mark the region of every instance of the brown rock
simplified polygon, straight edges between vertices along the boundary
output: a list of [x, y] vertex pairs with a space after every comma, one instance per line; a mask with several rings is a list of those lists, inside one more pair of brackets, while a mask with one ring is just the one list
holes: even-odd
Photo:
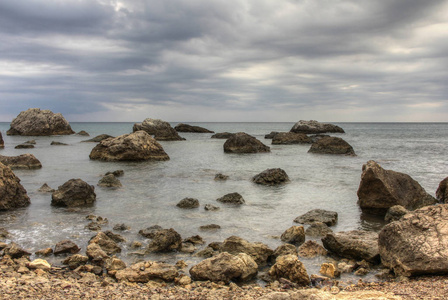
[[275, 249], [272, 255], [273, 258], [276, 258], [283, 255], [298, 255], [297, 247], [291, 244], [282, 244]]
[[310, 137], [303, 133], [285, 132], [280, 132], [276, 134], [275, 134], [272, 139], [272, 144], [275, 145], [280, 145], [299, 144], [310, 144], [312, 141]]
[[73, 242], [69, 240], [64, 240], [57, 243], [54, 250], [54, 255], [66, 254], [67, 253], [74, 254], [78, 253], [81, 249]]
[[47, 183], [44, 183], [38, 190], [38, 192], [45, 193], [53, 193], [55, 190], [50, 187]]
[[42, 270], [47, 271], [51, 269], [51, 265], [45, 260], [41, 259], [35, 259], [28, 264], [28, 268], [33, 269], [38, 269]]
[[122, 185], [120, 181], [113, 174], [110, 174], [106, 175], [102, 178], [99, 181], [97, 185], [103, 187], [121, 187]]
[[293, 255], [286, 255], [278, 257], [275, 264], [270, 268], [269, 273], [270, 276], [275, 279], [285, 278], [286, 279], [301, 286], [308, 286], [310, 283], [310, 279], [308, 275], [305, 267], [301, 261], [299, 260], [297, 256]]
[[220, 202], [230, 204], [235, 204], [240, 205], [245, 203], [245, 201], [242, 196], [238, 193], [229, 193], [231, 194], [227, 194], [222, 197], [218, 198], [217, 201]]
[[397, 205], [393, 206], [388, 209], [386, 214], [384, 220], [388, 223], [399, 220], [400, 219], [406, 214], [409, 212], [407, 209], [400, 205]]
[[317, 121], [313, 120], [307, 121], [303, 120], [299, 120], [291, 129], [290, 132], [309, 134], [328, 133], [344, 133], [344, 130], [340, 127], [336, 125], [325, 123], [321, 123]]
[[180, 137], [175, 129], [171, 127], [169, 123], [159, 119], [155, 119], [147, 118], [142, 123], [138, 123], [134, 124], [133, 130], [134, 132], [142, 130], [146, 132], [151, 135], [154, 135], [155, 140], [168, 141], [176, 141], [185, 140], [184, 138]]
[[41, 256], [48, 256], [52, 254], [53, 254], [53, 249], [51, 248], [44, 248], [46, 249], [42, 249], [35, 252], [36, 255]]
[[34, 145], [33, 144], [23, 143], [25, 144], [20, 144], [14, 147], [16, 149], [30, 149], [34, 148]]
[[113, 136], [106, 134], [103, 134], [99, 135], [93, 138], [88, 140], [84, 140], [80, 142], [96, 142], [96, 143], [100, 142], [109, 138], [114, 138]]
[[181, 132], [200, 133], [214, 133], [214, 131], [211, 131], [205, 128], [199, 126], [195, 126], [187, 124], [179, 123], [181, 124], [176, 125], [174, 128], [176, 131]]
[[7, 247], [3, 249], [5, 255], [9, 255], [12, 258], [20, 258], [24, 256], [30, 256], [31, 254], [31, 253], [21, 247], [17, 244], [13, 242], [11, 242]]
[[325, 154], [332, 154], [343, 155], [356, 156], [356, 155], [351, 145], [349, 145], [346, 141], [341, 138], [337, 137], [323, 137], [312, 144], [308, 152], [310, 153]]
[[281, 240], [286, 243], [292, 244], [298, 246], [304, 243], [305, 239], [305, 234], [304, 227], [302, 226], [292, 226], [284, 232], [281, 236]]
[[220, 252], [227, 252], [236, 255], [240, 253], [245, 253], [249, 255], [254, 259], [257, 264], [262, 265], [266, 263], [269, 257], [273, 254], [273, 250], [266, 245], [262, 243], [257, 242], [255, 243], [251, 243], [239, 237], [235, 236], [232, 236], [224, 240], [220, 248]]
[[444, 178], [439, 184], [438, 188], [436, 191], [436, 196], [437, 200], [441, 203], [448, 203], [448, 188], [447, 190], [448, 184], [448, 177]]
[[171, 229], [162, 229], [155, 232], [151, 242], [148, 245], [146, 251], [149, 252], [164, 252], [171, 251], [180, 250], [182, 246], [182, 239], [180, 235], [174, 229], [170, 228]]
[[94, 191], [94, 186], [89, 184], [84, 181], [80, 179], [71, 179], [62, 185], [57, 188], [59, 189], [52, 193], [52, 198], [51, 205], [54, 206], [72, 207], [85, 206], [89, 206], [93, 205], [96, 200], [96, 195]]
[[335, 265], [336, 264], [330, 263], [323, 263], [321, 266], [319, 273], [330, 278], [340, 277], [340, 272]]
[[305, 258], [312, 258], [318, 256], [326, 256], [327, 254], [327, 250], [319, 244], [317, 242], [310, 240], [308, 240], [299, 247], [298, 251], [298, 255]]
[[91, 135], [87, 132], [83, 130], [79, 131], [78, 133], [75, 133], [78, 135], [85, 136], [89, 136]]
[[171, 282], [180, 275], [177, 270], [174, 266], [163, 263], [156, 262], [150, 261], [146, 261], [135, 264], [125, 269], [120, 270], [115, 274], [116, 279], [120, 282], [124, 281], [133, 282], [147, 283], [151, 280], [155, 280], [160, 279], [167, 282]]
[[23, 155], [15, 156], [6, 156], [0, 155], [0, 162], [7, 166], [8, 166], [12, 169], [37, 169], [42, 168], [41, 162], [33, 155], [31, 154], [21, 154]]
[[229, 138], [227, 140], [224, 144], [224, 153], [251, 153], [270, 152], [270, 148], [262, 143], [254, 137], [245, 133], [241, 132], [235, 134]]
[[197, 208], [200, 206], [198, 199], [192, 198], [183, 198], [179, 203], [178, 202], [176, 206], [180, 208], [186, 209], [190, 209]]
[[30, 204], [30, 200], [25, 189], [20, 183], [20, 178], [16, 177], [12, 170], [7, 166], [1, 163], [0, 164], [0, 211], [4, 210], [8, 210], [27, 206]]
[[89, 244], [98, 244], [103, 251], [108, 255], [110, 255], [121, 252], [121, 248], [117, 245], [117, 243], [103, 232], [99, 232], [99, 233], [90, 239]]
[[278, 185], [283, 184], [289, 182], [289, 178], [285, 171], [279, 168], [275, 168], [271, 169], [268, 169], [253, 177], [252, 181], [258, 184], [267, 185]]
[[68, 256], [63, 262], [63, 264], [68, 265], [70, 269], [75, 269], [82, 265], [85, 265], [88, 261], [89, 258], [90, 257], [79, 254], [73, 254], [75, 255]]
[[336, 224], [338, 219], [338, 213], [333, 211], [329, 211], [321, 209], [314, 209], [302, 215], [297, 217], [294, 221], [295, 223], [306, 224], [312, 224], [318, 222], [324, 223], [328, 226], [332, 226]]
[[211, 136], [211, 138], [220, 139], [227, 139], [233, 136], [234, 135], [236, 134], [234, 133], [225, 132], [221, 133], [217, 133]]
[[312, 223], [305, 231], [305, 233], [307, 236], [316, 237], [323, 237], [327, 235], [328, 233], [332, 233], [333, 232], [325, 223], [319, 222], [314, 222], [316, 223]]

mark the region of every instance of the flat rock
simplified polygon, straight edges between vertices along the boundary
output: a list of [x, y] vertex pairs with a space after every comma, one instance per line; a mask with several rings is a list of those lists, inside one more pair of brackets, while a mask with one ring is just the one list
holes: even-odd
[[67, 146], [68, 144], [61, 142], [56, 141], [52, 141], [50, 144], [50, 145], [63, 146]]
[[310, 144], [312, 141], [310, 137], [303, 133], [285, 132], [280, 132], [276, 134], [275, 134], [272, 139], [272, 144], [275, 145], [281, 145], [300, 144]]
[[300, 120], [291, 128], [290, 132], [299, 133], [309, 134], [330, 133], [344, 133], [344, 130], [340, 127], [336, 125], [325, 123], [321, 123], [317, 121], [313, 120], [308, 121], [302, 120]]
[[57, 188], [59, 189], [52, 193], [52, 198], [51, 205], [54, 206], [72, 207], [85, 206], [89, 206], [93, 205], [96, 200], [96, 195], [94, 191], [94, 186], [89, 184], [84, 181], [80, 179], [71, 179], [62, 185]]
[[83, 142], [93, 142], [97, 143], [109, 138], [113, 138], [113, 136], [106, 134], [102, 134], [100, 135], [99, 135], [91, 139], [80, 141]]
[[176, 267], [162, 262], [147, 261], [137, 263], [127, 268], [117, 271], [115, 278], [120, 282], [125, 281], [129, 282], [146, 283], [152, 280], [162, 280], [166, 282], [172, 282], [179, 274]]
[[42, 168], [42, 165], [40, 161], [32, 154], [21, 154], [23, 155], [15, 156], [6, 156], [0, 155], [0, 162], [7, 166], [8, 166], [12, 169], [38, 169]]
[[26, 191], [20, 183], [20, 179], [16, 176], [10, 168], [1, 163], [0, 164], [0, 211], [5, 210], [9, 210], [22, 207], [26, 207], [31, 203]]
[[23, 143], [24, 144], [20, 144], [14, 147], [16, 149], [30, 149], [34, 148], [34, 145], [33, 144]]
[[191, 125], [182, 123], [180, 123], [174, 127], [175, 130], [179, 132], [201, 133], [214, 133], [214, 131], [211, 131], [205, 128], [198, 126]]
[[270, 152], [270, 147], [267, 146], [254, 137], [248, 134], [241, 132], [239, 132], [228, 138], [224, 144], [224, 153], [259, 153]]
[[278, 185], [283, 184], [289, 182], [289, 178], [285, 171], [279, 168], [274, 168], [272, 169], [268, 169], [254, 176], [252, 179], [253, 182], [258, 184], [265, 185]]
[[311, 145], [311, 147], [308, 152], [310, 153], [323, 154], [345, 155], [350, 156], [356, 156], [356, 155], [351, 145], [341, 138], [337, 137], [324, 137], [319, 139]]
[[302, 224], [312, 224], [317, 222], [321, 222], [327, 225], [328, 226], [332, 226], [336, 224], [338, 219], [338, 215], [337, 212], [324, 210], [322, 209], [314, 209], [294, 219], [294, 222]]
[[153, 135], [156, 140], [163, 141], [176, 141], [185, 140], [184, 138], [180, 137], [176, 130], [167, 122], [159, 119], [155, 119], [147, 118], [141, 123], [135, 123], [133, 127], [134, 132], [142, 130], [146, 132], [150, 135]]

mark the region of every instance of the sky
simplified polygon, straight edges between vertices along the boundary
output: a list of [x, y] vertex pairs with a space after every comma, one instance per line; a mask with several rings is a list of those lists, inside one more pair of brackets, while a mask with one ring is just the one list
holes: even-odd
[[228, 121], [251, 122], [295, 122], [301, 119], [338, 122], [448, 122], [448, 0], [169, 0], [0, 0], [0, 121], [9, 122], [22, 111], [36, 107], [62, 113], [68, 121], [107, 121], [140, 122], [146, 118], [156, 118], [174, 122], [223, 122]]

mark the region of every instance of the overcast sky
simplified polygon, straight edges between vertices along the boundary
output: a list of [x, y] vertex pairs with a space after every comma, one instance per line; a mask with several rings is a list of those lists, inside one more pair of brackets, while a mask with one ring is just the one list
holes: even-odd
[[300, 119], [326, 121], [448, 121], [448, 0], [166, 0], [0, 0], [0, 121], [10, 122], [21, 111], [34, 107], [60, 112], [70, 121], [141, 121], [147, 117], [175, 121], [279, 121], [294, 122]]

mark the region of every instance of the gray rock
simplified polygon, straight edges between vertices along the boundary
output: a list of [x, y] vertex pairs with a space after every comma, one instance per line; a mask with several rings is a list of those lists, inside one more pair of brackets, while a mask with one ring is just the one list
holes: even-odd
[[7, 166], [8, 166], [12, 169], [38, 169], [42, 168], [42, 165], [40, 161], [32, 154], [21, 154], [23, 155], [15, 156], [6, 156], [0, 155], [0, 162]]
[[3, 165], [5, 164], [0, 163], [0, 211], [9, 210], [17, 208], [24, 207], [30, 205], [30, 200], [24, 187], [20, 184], [20, 180], [13, 172], [10, 167]]
[[181, 123], [174, 127], [174, 128], [176, 131], [181, 132], [200, 133], [214, 133], [214, 131], [211, 131], [205, 128], [199, 126], [195, 126]]
[[138, 233], [143, 236], [147, 238], [151, 238], [152, 239], [155, 235], [155, 233], [163, 229], [161, 226], [157, 225], [153, 225], [145, 229], [140, 230]]
[[119, 177], [124, 175], [124, 171], [122, 170], [117, 170], [110, 172], [106, 172], [105, 175], [109, 175], [111, 174], [115, 176], [115, 177]]
[[15, 149], [30, 149], [34, 148], [34, 145], [30, 144], [27, 144], [23, 143], [25, 144], [20, 144], [16, 146], [15, 145]]
[[308, 152], [310, 153], [323, 154], [330, 154], [341, 155], [356, 156], [356, 155], [351, 145], [341, 138], [337, 137], [324, 137], [319, 139], [311, 145], [311, 147]]
[[1, 132], [0, 133], [0, 149], [4, 148], [4, 142]]
[[217, 199], [218, 202], [220, 202], [228, 204], [235, 204], [240, 205], [245, 203], [245, 201], [242, 196], [238, 193], [229, 193], [231, 194], [227, 194], [222, 197]]
[[344, 133], [344, 130], [340, 127], [336, 125], [325, 123], [321, 123], [317, 121], [313, 120], [307, 121], [303, 120], [299, 120], [291, 129], [290, 132], [309, 134], [330, 133]]
[[161, 141], [175, 141], [186, 140], [180, 136], [174, 128], [173, 129], [169, 123], [159, 119], [155, 119], [147, 118], [142, 123], [138, 123], [134, 124], [133, 130], [134, 132], [142, 130], [146, 132], [151, 135], [153, 135], [156, 140]]
[[206, 204], [204, 207], [205, 210], [208, 211], [216, 211], [220, 209], [221, 208], [210, 204]]
[[89, 184], [84, 181], [80, 179], [71, 179], [62, 185], [57, 188], [59, 189], [52, 193], [52, 198], [51, 205], [54, 206], [72, 207], [83, 206], [89, 206], [93, 205], [96, 200], [96, 195], [94, 191], [94, 186]]
[[122, 185], [120, 181], [112, 174], [108, 174], [110, 175], [105, 175], [104, 177], [100, 179], [97, 185], [103, 187], [121, 187]]
[[272, 169], [268, 169], [260, 173], [252, 178], [252, 182], [263, 185], [278, 185], [283, 184], [289, 182], [289, 178], [285, 171], [279, 168], [276, 168]]
[[264, 138], [267, 139], [272, 139], [276, 136], [275, 135], [279, 133], [280, 132], [273, 131], [271, 132], [270, 133], [265, 135]]
[[68, 144], [60, 142], [54, 141], [53, 141], [49, 144], [52, 145], [60, 146], [64, 146], [68, 145]]
[[200, 206], [199, 201], [198, 199], [192, 198], [185, 198], [181, 200], [176, 206], [180, 208], [186, 209], [190, 209], [197, 208]]
[[229, 138], [227, 140], [224, 144], [224, 153], [257, 153], [270, 152], [270, 147], [265, 145], [254, 137], [242, 132], [240, 132], [235, 134]]
[[317, 222], [321, 222], [327, 225], [328, 226], [332, 226], [336, 224], [338, 219], [338, 215], [337, 212], [324, 210], [322, 209], [314, 209], [298, 217], [294, 220], [294, 222], [302, 224], [312, 224]]

